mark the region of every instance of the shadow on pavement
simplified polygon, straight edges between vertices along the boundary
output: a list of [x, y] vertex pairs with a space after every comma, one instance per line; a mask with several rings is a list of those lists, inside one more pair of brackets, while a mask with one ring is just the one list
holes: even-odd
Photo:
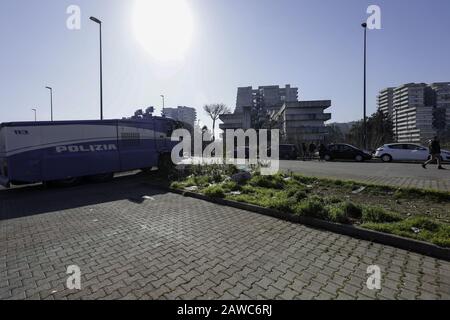
[[66, 188], [47, 188], [42, 185], [29, 186], [15, 189], [6, 189], [0, 190], [0, 221], [60, 211], [70, 209], [123, 200], [128, 200], [134, 203], [140, 204], [146, 200], [145, 198], [164, 193], [164, 191], [159, 190], [149, 187], [147, 183], [152, 181], [152, 175], [139, 173], [137, 174], [118, 177], [112, 181], [105, 183], [85, 183], [77, 186]]

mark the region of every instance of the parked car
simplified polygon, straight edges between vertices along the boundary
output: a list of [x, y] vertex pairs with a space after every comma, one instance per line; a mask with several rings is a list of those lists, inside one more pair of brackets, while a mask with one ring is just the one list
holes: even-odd
[[[393, 144], [387, 144], [381, 147], [376, 150], [375, 157], [380, 159], [384, 162], [399, 161], [426, 161], [430, 156], [428, 148], [416, 144], [404, 143], [395, 143]], [[441, 161], [450, 161], [450, 151], [442, 150], [441, 155]]]
[[354, 160], [358, 162], [362, 162], [363, 161], [372, 159], [372, 155], [354, 146], [346, 144], [332, 144], [328, 146], [323, 158], [325, 161], [338, 160]]

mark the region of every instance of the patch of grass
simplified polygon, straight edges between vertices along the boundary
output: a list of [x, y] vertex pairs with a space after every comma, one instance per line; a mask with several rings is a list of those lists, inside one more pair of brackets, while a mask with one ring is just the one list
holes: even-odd
[[224, 191], [228, 193], [234, 191], [240, 191], [242, 189], [240, 185], [233, 181], [226, 181], [228, 182], [223, 182], [221, 185]]
[[346, 201], [346, 202], [342, 204], [342, 208], [344, 211], [347, 217], [349, 217], [355, 219], [361, 219], [363, 214], [363, 209], [359, 206], [349, 201]]
[[171, 182], [170, 188], [175, 189], [182, 189], [184, 188], [184, 184], [180, 182], [173, 182], [172, 184]]
[[323, 200], [317, 196], [313, 196], [308, 199], [302, 202], [295, 207], [295, 214], [301, 216], [315, 218], [325, 220], [330, 220], [330, 214], [328, 209], [325, 205]]
[[303, 189], [298, 190], [298, 189], [291, 188], [284, 192], [286, 192], [286, 196], [291, 199], [295, 200], [296, 202], [300, 202], [308, 197], [308, 196], [307, 192]]
[[[280, 174], [272, 176], [263, 176], [259, 174], [255, 174], [252, 179], [241, 185], [227, 179], [222, 168], [217, 167], [209, 170], [199, 169], [204, 173], [198, 175], [192, 174], [183, 180], [171, 183], [172, 188], [181, 189], [192, 186], [197, 186], [199, 191], [212, 198], [225, 198], [236, 201], [273, 209], [282, 212], [345, 224], [362, 223], [362, 227], [429, 242], [445, 247], [450, 247], [450, 225], [427, 217], [403, 218], [400, 213], [410, 212], [414, 215], [420, 213], [434, 205], [444, 207], [450, 200], [450, 193], [429, 190], [411, 189], [405, 189], [360, 183], [349, 181], [305, 177], [293, 174], [287, 175]], [[399, 205], [398, 198], [411, 203], [404, 211]], [[350, 193], [361, 187], [365, 187], [364, 191], [357, 194]], [[375, 204], [375, 206], [367, 205], [359, 205], [352, 202], [365, 203], [366, 196], [369, 204]], [[230, 194], [234, 191], [240, 191], [242, 194]], [[379, 207], [380, 202], [387, 208]], [[441, 213], [437, 210], [436, 217]]]
[[183, 182], [184, 186], [187, 187], [198, 186], [199, 188], [203, 188], [209, 186], [212, 181], [212, 180], [210, 177], [206, 176], [190, 176], [184, 181]]
[[225, 198], [225, 192], [221, 186], [215, 185], [216, 186], [211, 186], [204, 189], [203, 192], [206, 196], [213, 198]]
[[362, 208], [356, 205], [349, 201], [345, 201], [347, 202], [342, 202], [334, 204], [328, 206], [329, 216], [331, 221], [339, 223], [350, 224], [352, 219], [361, 219], [362, 215]]
[[398, 199], [402, 198], [405, 199], [416, 199], [418, 198], [423, 199], [440, 202], [450, 202], [450, 193], [433, 190], [418, 189], [412, 188], [407, 189], [399, 189], [394, 192], [394, 197]]
[[315, 183], [319, 180], [318, 179], [314, 177], [310, 177], [302, 176], [297, 174], [293, 174], [295, 175], [292, 175], [293, 179], [297, 182], [301, 184], [308, 185], [310, 185]]
[[277, 210], [281, 212], [288, 213], [293, 213], [295, 209], [294, 209], [297, 202], [295, 199], [291, 198], [286, 198], [278, 197], [280, 198], [275, 198], [269, 203], [268, 203], [267, 207], [271, 209]]
[[258, 187], [273, 189], [281, 189], [284, 187], [285, 183], [283, 179], [284, 179], [282, 175], [267, 176], [259, 175], [255, 175], [249, 182], [249, 184], [253, 186]]
[[327, 198], [326, 197], [325, 202], [331, 204], [335, 204], [342, 203], [344, 200], [340, 197], [336, 196], [332, 196]]
[[388, 233], [424, 241], [430, 242], [443, 247], [450, 247], [450, 225], [439, 222], [437, 222], [425, 217], [412, 217], [414, 218], [409, 218], [402, 221], [391, 223], [364, 223], [361, 227], [381, 232]]
[[380, 207], [372, 206], [368, 206], [363, 208], [362, 215], [362, 221], [365, 223], [371, 223], [369, 222], [375, 223], [396, 222], [397, 222], [403, 219], [399, 215], [392, 213], [388, 212], [384, 209]]
[[329, 215], [329, 219], [334, 222], [339, 223], [348, 224], [351, 222], [350, 221], [345, 211], [342, 206], [330, 206], [328, 207]]

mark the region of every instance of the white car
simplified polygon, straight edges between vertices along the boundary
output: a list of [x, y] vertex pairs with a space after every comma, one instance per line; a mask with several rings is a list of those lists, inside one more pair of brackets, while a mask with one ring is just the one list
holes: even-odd
[[[428, 148], [416, 144], [404, 143], [396, 143], [394, 144], [387, 144], [383, 146], [376, 150], [375, 157], [380, 159], [384, 162], [399, 161], [426, 161], [430, 156]], [[442, 150], [441, 153], [441, 160], [446, 162], [450, 161], [450, 151]]]

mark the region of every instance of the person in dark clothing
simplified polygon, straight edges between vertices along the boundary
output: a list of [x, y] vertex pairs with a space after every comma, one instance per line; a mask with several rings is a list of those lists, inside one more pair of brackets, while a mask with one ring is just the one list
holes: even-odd
[[430, 159], [423, 164], [422, 165], [422, 166], [425, 170], [427, 165], [434, 162], [435, 161], [437, 161], [438, 167], [440, 170], [444, 169], [441, 164], [441, 148], [440, 143], [437, 136], [435, 136], [433, 140], [429, 142], [429, 147]]
[[325, 156], [327, 149], [326, 147], [322, 142], [319, 147], [319, 154], [320, 160], [323, 160]]
[[307, 155], [307, 145], [304, 143], [302, 143], [302, 147], [303, 159], [305, 162]]
[[309, 145], [309, 149], [310, 159], [313, 159], [315, 153], [317, 148], [315, 144], [313, 142]]

